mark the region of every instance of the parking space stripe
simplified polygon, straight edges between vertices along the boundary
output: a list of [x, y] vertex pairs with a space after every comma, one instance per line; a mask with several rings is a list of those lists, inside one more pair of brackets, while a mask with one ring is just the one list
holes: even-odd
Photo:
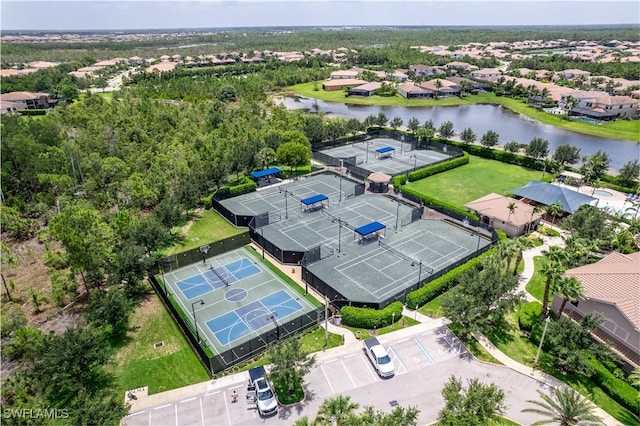
[[176, 426], [179, 426], [178, 417], [178, 412], [177, 405], [178, 404], [174, 405], [175, 417], [175, 422]]
[[322, 365], [320, 365], [320, 367], [326, 380], [328, 384], [332, 394], [335, 394], [335, 392], [327, 375], [325, 370], [324, 369]]
[[174, 404], [167, 404], [162, 406], [156, 407], [153, 409], [156, 410], [169, 407], [173, 405]]
[[400, 357], [392, 346], [389, 346], [390, 351], [394, 354], [395, 357], [403, 368], [406, 373], [408, 370]]
[[224, 399], [225, 409], [226, 411], [228, 424], [231, 425], [232, 425], [229, 409], [226, 394], [226, 392], [223, 393]]
[[199, 398], [200, 408], [202, 425], [206, 424], [205, 423], [204, 414], [203, 406], [203, 402], [202, 398]]
[[349, 374], [349, 369], [347, 367], [344, 363], [345, 362], [341, 360], [341, 362], [345, 369], [345, 371], [351, 382], [354, 388], [356, 387], [356, 384], [353, 379], [350, 373]]
[[368, 370], [373, 378], [375, 380], [373, 381], [381, 380], [379, 376], [375, 373], [375, 369], [372, 364], [368, 358], [364, 353], [360, 353], [361, 357], [364, 361], [370, 368], [368, 368]]
[[431, 364], [435, 364], [435, 362], [428, 352], [424, 347], [418, 340], [417, 338], [413, 338], [414, 341], [419, 348], [428, 359], [431, 363]]
[[197, 397], [194, 397], [186, 399], [180, 401], [180, 403], [183, 403], [195, 400], [196, 398]]
[[219, 391], [214, 391], [216, 392], [207, 393], [203, 396], [206, 397], [218, 394], [221, 392]]
[[127, 417], [132, 417], [142, 414], [146, 412], [146, 410], [144, 411], [142, 411], [134, 413], [128, 415]]

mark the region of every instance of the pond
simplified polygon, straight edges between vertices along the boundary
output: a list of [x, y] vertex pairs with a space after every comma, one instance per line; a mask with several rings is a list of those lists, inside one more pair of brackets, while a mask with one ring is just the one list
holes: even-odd
[[582, 156], [591, 155], [600, 150], [606, 151], [611, 159], [611, 168], [614, 172], [631, 160], [640, 158], [640, 144], [632, 141], [602, 138], [569, 131], [544, 124], [496, 105], [482, 105], [478, 104], [455, 106], [416, 107], [394, 106], [364, 106], [330, 102], [302, 97], [285, 97], [276, 99], [276, 103], [284, 104], [288, 109], [301, 109], [313, 112], [324, 112], [329, 117], [339, 117], [356, 118], [362, 121], [368, 116], [383, 112], [389, 120], [399, 116], [406, 125], [411, 118], [417, 118], [422, 126], [430, 118], [437, 129], [444, 121], [452, 121], [457, 134], [466, 128], [471, 128], [476, 134], [478, 139], [488, 131], [493, 130], [499, 134], [500, 145], [510, 141], [516, 141], [523, 144], [529, 143], [534, 137], [540, 137], [549, 141], [550, 153], [554, 152], [556, 147], [563, 144], [570, 144], [580, 148]]

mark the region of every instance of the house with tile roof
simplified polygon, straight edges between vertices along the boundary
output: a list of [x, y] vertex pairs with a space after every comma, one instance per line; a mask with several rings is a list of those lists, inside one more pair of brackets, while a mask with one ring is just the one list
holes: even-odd
[[460, 92], [460, 89], [458, 85], [452, 81], [447, 80], [443, 79], [435, 79], [420, 83], [420, 87], [426, 90], [433, 92], [435, 96], [458, 96]]
[[492, 78], [497, 78], [501, 76], [502, 72], [496, 69], [488, 69], [487, 68], [483, 69], [475, 70], [470, 73], [473, 78], [484, 80]]
[[325, 81], [322, 85], [323, 90], [328, 91], [332, 91], [341, 90], [348, 87], [355, 87], [368, 83], [364, 80], [352, 78], [350, 79], [342, 78], [337, 79], [332, 79]]
[[35, 93], [23, 91], [21, 92], [10, 92], [0, 95], [0, 101], [12, 103], [15, 110], [34, 109], [44, 109], [52, 107], [56, 104], [54, 101], [50, 99], [49, 94], [45, 93]]
[[[603, 315], [604, 321], [597, 330], [596, 336], [602, 340], [613, 344], [614, 349], [630, 363], [634, 366], [640, 366], [640, 252], [629, 254], [624, 254], [617, 252], [612, 252], [597, 262], [568, 270], [563, 274], [568, 277], [574, 277], [580, 282], [586, 291], [584, 299], [576, 302], [566, 304], [564, 312], [576, 319], [591, 313], [599, 313]], [[557, 313], [562, 302], [560, 297], [554, 295], [552, 309]]]
[[382, 83], [378, 82], [369, 82], [362, 85], [357, 86], [350, 89], [347, 92], [349, 96], [361, 96], [366, 97], [374, 95], [376, 90], [382, 87]]
[[[497, 229], [503, 230], [508, 236], [513, 237], [521, 235], [530, 230], [536, 228], [543, 216], [543, 212], [535, 212], [535, 207], [520, 200], [507, 197], [494, 193], [490, 194], [465, 204], [466, 208], [474, 211], [481, 221]], [[513, 202], [513, 212], [510, 208]]]
[[433, 97], [433, 92], [429, 91], [417, 86], [412, 83], [408, 82], [403, 82], [397, 86], [397, 92], [402, 96], [407, 99], [428, 98]]

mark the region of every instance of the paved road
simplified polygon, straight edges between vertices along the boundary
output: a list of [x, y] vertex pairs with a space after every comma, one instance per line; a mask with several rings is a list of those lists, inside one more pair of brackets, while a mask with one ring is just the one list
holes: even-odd
[[[464, 379], [477, 378], [486, 383], [497, 383], [506, 393], [507, 416], [523, 424], [529, 424], [540, 419], [534, 415], [521, 413], [528, 399], [537, 399], [536, 389], [549, 390], [548, 386], [508, 368], [479, 362], [469, 355], [457, 339], [441, 323], [422, 324], [380, 337], [381, 342], [388, 348], [396, 366], [397, 375], [388, 379], [379, 378], [361, 348], [360, 342], [349, 343], [341, 347], [319, 353], [316, 365], [306, 378], [307, 397], [305, 402], [289, 407], [281, 407], [279, 414], [262, 420], [255, 410], [244, 401], [245, 386], [248, 379], [246, 372], [208, 382], [177, 392], [167, 392], [163, 400], [162, 395], [148, 397], [152, 405], [138, 400], [130, 415], [124, 418], [123, 425], [255, 425], [259, 424], [290, 425], [303, 415], [313, 418], [322, 402], [327, 398], [337, 394], [348, 395], [361, 406], [370, 405], [389, 412], [396, 403], [406, 407], [413, 405], [420, 409], [419, 424], [427, 424], [436, 421], [439, 409], [445, 404], [441, 395], [442, 387], [451, 375]], [[233, 389], [240, 394], [239, 403], [231, 403], [231, 393]]]

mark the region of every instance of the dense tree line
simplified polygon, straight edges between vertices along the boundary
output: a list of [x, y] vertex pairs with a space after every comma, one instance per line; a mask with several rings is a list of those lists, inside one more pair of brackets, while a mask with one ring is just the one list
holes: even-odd
[[621, 40], [638, 41], [640, 37], [637, 26], [588, 26], [542, 27], [502, 27], [430, 27], [366, 28], [337, 31], [325, 31], [313, 28], [291, 28], [292, 33], [285, 34], [279, 29], [226, 29], [210, 34], [203, 34], [177, 39], [164, 39], [137, 41], [117, 41], [66, 43], [3, 43], [3, 63], [13, 63], [34, 60], [54, 60], [63, 61], [81, 58], [88, 51], [100, 49], [101, 59], [123, 56], [157, 56], [157, 48], [163, 46], [175, 46], [177, 42], [194, 46], [167, 50], [168, 54], [180, 53], [184, 56], [214, 53], [221, 50], [249, 52], [260, 50], [283, 51], [321, 49], [334, 49], [351, 46], [360, 49], [366, 46], [379, 46], [393, 50], [398, 46], [427, 45], [440, 45], [453, 46], [472, 42], [485, 43], [503, 41], [566, 39], [570, 41], [591, 40], [601, 43], [616, 39]]

